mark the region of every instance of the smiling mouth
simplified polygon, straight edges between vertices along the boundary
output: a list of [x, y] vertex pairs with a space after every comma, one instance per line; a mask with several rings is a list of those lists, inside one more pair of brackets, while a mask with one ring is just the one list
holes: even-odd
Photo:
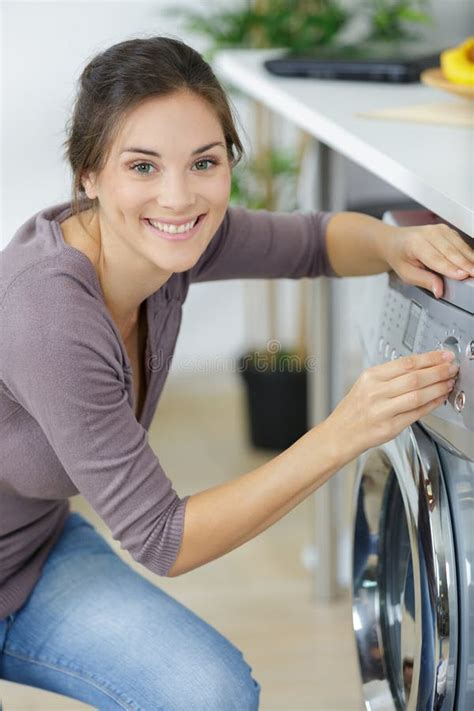
[[207, 213], [203, 213], [193, 220], [180, 226], [172, 225], [148, 218], [143, 218], [143, 222], [151, 228], [153, 232], [166, 239], [171, 240], [182, 240], [187, 239], [195, 234], [206, 216]]
[[147, 219], [153, 226], [162, 231], [179, 232], [183, 232], [187, 231], [192, 228], [196, 223], [199, 217], [195, 217], [187, 222], [182, 223], [178, 225], [154, 219], [148, 218]]

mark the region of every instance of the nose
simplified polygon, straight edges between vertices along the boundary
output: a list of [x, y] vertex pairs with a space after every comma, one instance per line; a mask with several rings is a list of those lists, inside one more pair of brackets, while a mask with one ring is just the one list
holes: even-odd
[[178, 212], [184, 212], [195, 203], [195, 196], [188, 179], [186, 175], [178, 171], [168, 171], [161, 182], [158, 191], [157, 200], [160, 207], [166, 208]]

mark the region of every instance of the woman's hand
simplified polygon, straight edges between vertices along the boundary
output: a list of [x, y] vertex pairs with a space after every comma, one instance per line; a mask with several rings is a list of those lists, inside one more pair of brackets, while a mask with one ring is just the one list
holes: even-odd
[[458, 367], [452, 362], [454, 355], [448, 351], [433, 351], [404, 357], [366, 369], [360, 376], [349, 392], [341, 401], [325, 422], [333, 427], [341, 448], [349, 448], [349, 452], [344, 452], [344, 460], [349, 461], [368, 449], [392, 439], [408, 426], [440, 405], [445, 401], [453, 387]]
[[437, 299], [443, 295], [443, 281], [440, 275], [459, 280], [474, 276], [474, 249], [467, 245], [456, 231], [444, 224], [410, 227], [393, 227], [391, 234], [384, 235], [379, 244], [381, 256], [403, 281], [432, 291]]

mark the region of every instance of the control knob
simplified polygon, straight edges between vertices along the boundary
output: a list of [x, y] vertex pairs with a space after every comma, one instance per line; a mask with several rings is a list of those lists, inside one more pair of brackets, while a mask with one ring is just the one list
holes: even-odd
[[441, 345], [441, 349], [450, 351], [454, 354], [455, 358], [454, 357], [454, 362], [459, 368], [461, 364], [460, 357], [460, 352], [459, 341], [453, 336], [448, 336]]

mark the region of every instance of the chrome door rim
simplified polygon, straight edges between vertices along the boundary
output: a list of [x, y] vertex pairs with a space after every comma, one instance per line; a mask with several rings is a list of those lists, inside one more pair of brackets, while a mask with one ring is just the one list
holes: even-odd
[[[367, 453], [360, 459], [355, 486], [352, 607], [353, 623], [366, 708], [371, 711], [451, 709], [454, 701], [457, 648], [457, 599], [453, 537], [447, 495], [435, 446], [419, 426], [415, 425], [403, 432], [397, 439]], [[395, 566], [383, 552], [388, 540], [399, 535], [386, 526], [384, 518], [393, 501], [393, 487], [398, 485], [402, 522], [395, 522], [393, 530], [407, 528], [408, 564], [412, 569], [412, 582], [399, 590], [399, 605], [387, 604], [387, 571]], [[410, 637], [413, 650], [412, 669], [408, 657], [401, 657], [394, 666], [390, 640], [397, 639], [397, 631], [400, 638], [398, 646], [401, 654], [403, 640]], [[408, 615], [405, 598], [410, 591], [415, 595], [410, 605], [415, 617]]]

